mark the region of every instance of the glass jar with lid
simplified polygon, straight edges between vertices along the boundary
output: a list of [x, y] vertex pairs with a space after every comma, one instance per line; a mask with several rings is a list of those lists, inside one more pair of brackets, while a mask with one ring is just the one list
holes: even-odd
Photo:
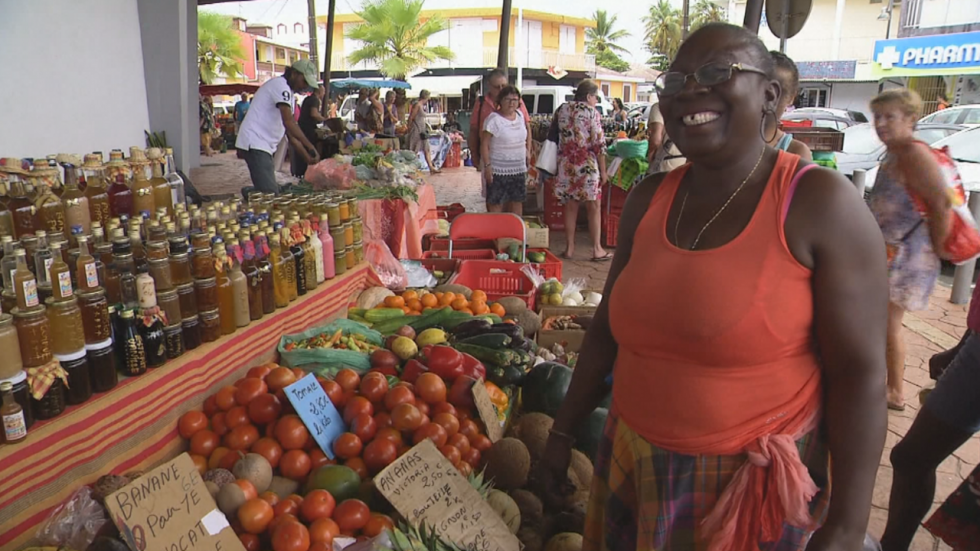
[[188, 252], [176, 253], [171, 252], [169, 258], [171, 277], [172, 283], [176, 286], [184, 285], [193, 282], [193, 279]]
[[56, 354], [55, 357], [67, 374], [68, 382], [68, 387], [66, 391], [66, 402], [71, 405], [81, 404], [89, 399], [92, 393], [90, 367], [84, 347], [74, 353], [62, 355]]
[[345, 223], [350, 220], [351, 214], [349, 201], [343, 198], [338, 201], [339, 208], [340, 222]]
[[18, 339], [22, 361], [24, 367], [40, 367], [51, 361], [52, 357], [50, 334], [50, 325], [46, 315], [46, 310], [42, 305], [22, 311], [18, 308], [13, 309], [14, 324], [17, 330]]
[[346, 268], [348, 271], [353, 269], [356, 264], [356, 260], [354, 252], [354, 247], [352, 245], [345, 248], [345, 256]]
[[168, 257], [167, 241], [148, 241], [144, 246], [147, 260], [166, 260]]
[[346, 257], [346, 248], [342, 246], [337, 246], [334, 251], [335, 267], [335, 272], [337, 276], [341, 275], [345, 273], [347, 268]]
[[28, 429], [34, 424], [35, 420], [30, 393], [27, 382], [27, 376], [26, 371], [21, 370], [9, 378], [4, 379], [0, 379], [0, 384], [7, 383], [11, 383], [14, 400], [22, 407], [25, 420], [25, 424]]
[[219, 313], [217, 309], [202, 311], [199, 316], [201, 331], [202, 342], [207, 343], [216, 341], [221, 335], [221, 325]]
[[176, 287], [182, 318], [187, 319], [198, 314], [198, 310], [195, 287], [193, 282]]
[[167, 324], [172, 324], [176, 321], [182, 319], [178, 294], [176, 289], [170, 289], [162, 291], [157, 290], [157, 304], [166, 316]]
[[356, 216], [352, 218], [352, 225], [353, 237], [355, 242], [362, 241], [363, 239], [363, 225], [362, 220], [360, 216]]
[[17, 331], [14, 325], [14, 318], [9, 314], [0, 314], [0, 379], [8, 379], [15, 376], [23, 370], [23, 365]]
[[[32, 395], [32, 407], [37, 418], [41, 420], [51, 419], [61, 414], [66, 409], [66, 389], [64, 384], [60, 378], [55, 377], [47, 391], [39, 400]], [[52, 358], [49, 362], [58, 362], [57, 359]]]
[[210, 246], [207, 247], [195, 248], [192, 254], [191, 259], [192, 276], [196, 279], [202, 279], [215, 277], [214, 257], [211, 250]]
[[73, 354], [84, 348], [85, 341], [81, 310], [75, 297], [56, 302], [49, 299], [46, 304], [50, 331], [52, 352], [57, 355], [66, 355]]
[[100, 343], [86, 344], [85, 348], [89, 363], [92, 391], [98, 393], [105, 392], [115, 387], [118, 382], [118, 374], [116, 364], [116, 355], [112, 338]]
[[102, 288], [97, 290], [78, 294], [78, 301], [82, 314], [82, 320], [85, 337], [85, 342], [89, 344], [101, 342], [111, 338], [111, 330], [106, 293]]
[[166, 345], [167, 358], [171, 360], [179, 358], [184, 352], [182, 323], [177, 323], [168, 326], [164, 329], [164, 333]]
[[190, 351], [195, 349], [201, 345], [202, 341], [202, 333], [199, 318], [196, 314], [182, 321], [182, 327], [184, 346], [185, 350]]
[[352, 246], [354, 242], [353, 223], [350, 221], [344, 223], [343, 227], [344, 229], [344, 246]]
[[218, 294], [216, 280], [215, 276], [208, 278], [195, 280], [195, 291], [197, 306], [199, 312], [214, 310], [218, 309]]
[[148, 261], [149, 275], [153, 280], [155, 285], [155, 289], [160, 290], [168, 290], [174, 288], [174, 283], [172, 279], [171, 265], [169, 259], [157, 259]]

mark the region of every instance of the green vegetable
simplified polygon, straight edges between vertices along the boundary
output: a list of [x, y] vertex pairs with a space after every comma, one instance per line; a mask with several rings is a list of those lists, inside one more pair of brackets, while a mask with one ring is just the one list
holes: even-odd
[[399, 308], [376, 308], [365, 311], [364, 318], [373, 323], [385, 321], [405, 316], [404, 311]]
[[507, 366], [515, 363], [518, 357], [511, 349], [493, 349], [475, 345], [461, 343], [457, 343], [454, 347], [461, 352], [469, 354], [485, 364], [491, 364], [486, 367], [497, 366]]
[[524, 380], [522, 387], [522, 407], [524, 412], [541, 412], [554, 417], [566, 395], [573, 372], [569, 367], [553, 362], [543, 362], [533, 367]]
[[448, 330], [452, 330], [457, 326], [467, 321], [474, 319], [474, 316], [468, 313], [453, 311], [446, 318], [442, 323], [443, 327]]
[[487, 371], [488, 380], [493, 383], [502, 388], [507, 386], [518, 385], [525, 378], [525, 373], [519, 368], [512, 366], [506, 366], [502, 367], [492, 367]]
[[462, 344], [474, 345], [492, 349], [499, 349], [508, 347], [512, 339], [508, 335], [500, 333], [486, 333], [465, 338], [458, 342]]
[[413, 317], [416, 318], [407, 324], [411, 326], [418, 332], [430, 328], [438, 326], [446, 320], [453, 311], [451, 307], [444, 307], [442, 308], [433, 308], [422, 313], [422, 315]]

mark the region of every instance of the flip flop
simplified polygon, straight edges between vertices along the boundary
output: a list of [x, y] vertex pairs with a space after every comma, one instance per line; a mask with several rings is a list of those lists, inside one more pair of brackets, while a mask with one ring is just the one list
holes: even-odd
[[572, 260], [573, 258], [573, 256], [568, 254], [569, 253], [565, 252], [560, 256], [564, 259], [568, 260]]
[[607, 251], [603, 256], [599, 257], [593, 257], [591, 260], [594, 262], [603, 262], [611, 260], [613, 258], [613, 254]]
[[905, 411], [907, 405], [903, 404], [894, 404], [888, 401], [887, 406], [888, 410], [898, 411], [900, 412]]

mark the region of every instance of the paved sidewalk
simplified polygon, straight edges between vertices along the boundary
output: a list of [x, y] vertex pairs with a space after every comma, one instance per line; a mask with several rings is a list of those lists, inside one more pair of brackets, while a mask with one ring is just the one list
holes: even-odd
[[[928, 374], [928, 360], [933, 354], [952, 347], [958, 342], [966, 327], [966, 307], [951, 304], [948, 300], [950, 289], [939, 285], [931, 298], [929, 310], [907, 315], [904, 324], [908, 354], [905, 373], [907, 410], [903, 412], [889, 411], [889, 428], [876, 484], [869, 530], [872, 535], [880, 537], [886, 521], [892, 471], [888, 458], [891, 450], [908, 430], [919, 408], [918, 393], [924, 387], [933, 386]], [[205, 167], [192, 171], [191, 178], [202, 194], [216, 196], [236, 193], [250, 180], [244, 162], [236, 159], [234, 153], [204, 159]], [[429, 176], [439, 204], [462, 203], [469, 212], [484, 212], [478, 173], [471, 168], [446, 169], [442, 174]], [[934, 510], [960, 483], [980, 461], [980, 436], [975, 436], [939, 467]], [[592, 263], [587, 230], [581, 229], [576, 234], [576, 259], [564, 262], [563, 279], [584, 278], [589, 289], [603, 289], [610, 263]], [[936, 539], [921, 528], [910, 550], [915, 551], [929, 551], [937, 547]], [[551, 250], [559, 256], [564, 249], [565, 238], [562, 232], [552, 232], [550, 238]], [[291, 180], [280, 173], [281, 184]], [[947, 545], [939, 543], [938, 549], [949, 550]]]

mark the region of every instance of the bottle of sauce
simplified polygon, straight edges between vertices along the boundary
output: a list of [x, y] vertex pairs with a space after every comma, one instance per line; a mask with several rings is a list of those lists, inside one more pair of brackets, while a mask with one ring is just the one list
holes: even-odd
[[133, 197], [133, 217], [142, 217], [145, 221], [151, 218], [156, 209], [156, 205], [153, 190], [153, 186], [149, 179], [148, 171], [149, 164], [142, 151], [137, 150], [135, 155], [131, 158], [130, 162], [133, 168], [134, 175], [134, 179], [132, 191]]
[[119, 346], [122, 353], [124, 374], [128, 376], [136, 376], [144, 374], [147, 369], [146, 356], [142, 338], [138, 332], [133, 310], [125, 309], [120, 313], [120, 325]]
[[321, 243], [323, 257], [324, 275], [325, 280], [336, 277], [334, 244], [333, 239], [329, 231], [329, 227], [325, 215], [320, 221], [318, 228], [318, 237]]
[[128, 164], [123, 158], [122, 150], [112, 150], [110, 154], [110, 160], [106, 167], [106, 177], [110, 185], [108, 190], [110, 211], [113, 217], [131, 217], [133, 213], [133, 196], [130, 188], [131, 176], [131, 170]]
[[221, 335], [227, 335], [233, 333], [236, 329], [235, 304], [235, 296], [232, 282], [229, 272], [231, 268], [229, 259], [222, 243], [218, 243], [213, 246], [217, 290], [219, 305], [219, 316]]
[[26, 251], [23, 249], [15, 249], [14, 254], [16, 261], [16, 268], [13, 275], [13, 281], [16, 297], [17, 308], [23, 312], [36, 307], [40, 304], [35, 276], [29, 269], [26, 260]]
[[263, 313], [270, 314], [274, 312], [276, 308], [275, 293], [275, 282], [272, 268], [272, 264], [269, 258], [270, 249], [268, 243], [267, 236], [265, 231], [261, 231], [256, 234], [256, 261], [259, 272], [262, 290], [262, 295]]
[[35, 268], [34, 271], [38, 281], [38, 285], [42, 287], [49, 287], [53, 284], [50, 278], [50, 268], [54, 260], [54, 256], [47, 242], [47, 233], [39, 230], [36, 234], [37, 241], [33, 259]]
[[229, 276], [232, 282], [232, 286], [234, 293], [234, 308], [235, 322], [237, 327], [245, 327], [250, 323], [251, 319], [248, 282], [246, 276], [242, 271], [241, 264], [239, 260], [241, 253], [236, 243], [229, 252], [232, 258], [232, 268]]
[[18, 170], [20, 172], [8, 172], [6, 176], [10, 187], [8, 207], [12, 215], [14, 230], [14, 237], [18, 239], [23, 236], [33, 234], [37, 228], [35, 222], [36, 207], [28, 196], [27, 185], [22, 178], [23, 172]]
[[2, 396], [2, 405], [0, 405], [0, 417], [2, 417], [4, 432], [4, 437], [3, 442], [6, 444], [15, 444], [23, 442], [27, 436], [27, 431], [26, 422], [22, 407], [15, 401], [12, 382], [3, 382], [0, 386], [0, 396]]
[[4, 289], [12, 292], [14, 290], [13, 277], [16, 266], [15, 250], [17, 245], [12, 236], [5, 235], [0, 238], [0, 245], [2, 245], [3, 255], [2, 261], [0, 261], [0, 272], [2, 272], [2, 280]]
[[172, 191], [169, 182], [164, 176], [164, 161], [162, 151], [158, 148], [151, 148], [148, 152], [148, 156], [150, 160], [152, 169], [152, 176], [150, 181], [153, 187], [155, 204], [158, 210], [165, 209], [167, 216], [173, 216], [174, 214]]
[[65, 207], [66, 227], [65, 236], [71, 244], [75, 243], [75, 236], [82, 234], [88, 235], [91, 231], [91, 218], [88, 199], [79, 188], [79, 177], [80, 169], [70, 164], [64, 164], [65, 174], [65, 188], [61, 198]]
[[82, 292], [94, 291], [100, 288], [98, 276], [98, 270], [95, 259], [89, 252], [88, 240], [87, 236], [82, 235], [77, 238], [79, 246], [79, 255], [76, 264], [76, 278], [79, 291]]
[[293, 255], [295, 266], [295, 271], [296, 291], [298, 296], [304, 296], [307, 292], [307, 277], [306, 254], [303, 245], [305, 241], [301, 232], [293, 231], [293, 243], [290, 247], [290, 251]]
[[52, 191], [56, 185], [60, 186], [59, 170], [51, 166], [46, 158], [42, 160], [35, 160], [34, 165], [30, 178], [36, 190], [35, 204], [37, 208], [37, 215], [36, 226], [50, 233], [65, 233], [66, 213], [62, 200]]
[[73, 292], [71, 276], [69, 267], [62, 257], [62, 242], [55, 242], [50, 245], [52, 255], [51, 262], [48, 269], [48, 277], [51, 283], [53, 301], [58, 302], [67, 300], [73, 297]]
[[288, 307], [289, 299], [287, 264], [287, 260], [283, 257], [281, 245], [281, 239], [279, 235], [273, 234], [271, 238], [270, 247], [270, 260], [272, 268], [272, 277], [274, 284], [274, 291], [275, 307], [280, 308]]
[[242, 270], [246, 277], [248, 282], [248, 287], [250, 311], [250, 317], [252, 321], [260, 319], [263, 315], [262, 288], [260, 274], [255, 257], [255, 245], [246, 231], [240, 237], [240, 241], [243, 251], [243, 259]]
[[109, 198], [103, 172], [102, 155], [99, 151], [85, 156], [82, 171], [85, 177], [86, 183], [85, 195], [88, 199], [91, 222], [100, 222], [102, 227], [106, 227], [111, 217]]
[[142, 319], [137, 319], [137, 324], [139, 333], [142, 340], [147, 367], [158, 367], [162, 365], [166, 362], [167, 358], [165, 327], [159, 308], [154, 307], [149, 309], [144, 309], [142, 313]]
[[281, 232], [281, 255], [286, 264], [285, 268], [286, 274], [286, 288], [290, 302], [295, 301], [298, 297], [298, 291], [296, 262], [292, 250], [292, 238], [288, 230], [283, 229]]

